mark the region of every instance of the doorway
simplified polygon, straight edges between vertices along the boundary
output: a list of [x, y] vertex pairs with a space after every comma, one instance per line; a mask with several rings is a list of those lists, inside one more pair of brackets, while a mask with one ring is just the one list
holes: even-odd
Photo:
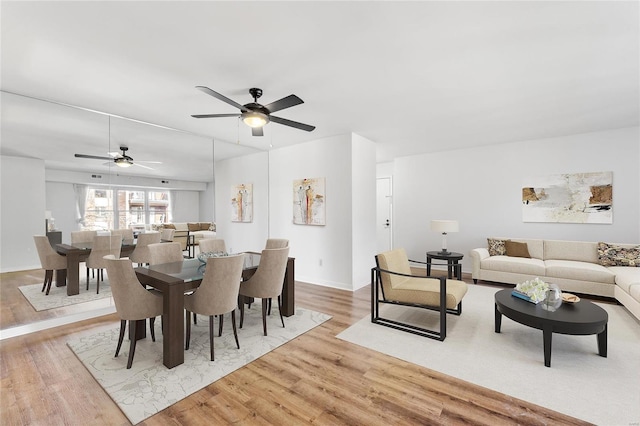
[[392, 249], [392, 240], [393, 234], [392, 229], [393, 225], [392, 214], [392, 177], [382, 177], [377, 179], [377, 194], [376, 201], [377, 205], [376, 224], [377, 246], [377, 253], [385, 252]]

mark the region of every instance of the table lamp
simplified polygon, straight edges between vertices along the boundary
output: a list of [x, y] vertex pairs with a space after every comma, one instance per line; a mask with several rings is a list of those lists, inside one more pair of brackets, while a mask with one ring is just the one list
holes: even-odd
[[438, 254], [443, 255], [447, 255], [452, 252], [447, 251], [446, 237], [447, 233], [452, 232], [459, 232], [459, 226], [458, 221], [452, 220], [432, 220], [430, 226], [432, 231], [442, 233], [442, 251], [438, 252]]

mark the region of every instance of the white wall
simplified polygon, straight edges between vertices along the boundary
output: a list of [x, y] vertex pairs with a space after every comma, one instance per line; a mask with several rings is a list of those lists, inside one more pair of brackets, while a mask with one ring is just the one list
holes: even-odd
[[[268, 174], [269, 166], [268, 151], [217, 162], [215, 166], [216, 182], [216, 208], [217, 238], [224, 239], [228, 251], [232, 252], [251, 251], [260, 251], [264, 248], [268, 233], [269, 213], [268, 209], [269, 199], [269, 178]], [[231, 222], [231, 187], [243, 183], [253, 185], [253, 223]]]
[[[440, 249], [441, 236], [430, 231], [429, 224], [431, 219], [454, 219], [460, 222], [460, 232], [447, 235], [448, 249], [465, 254], [463, 269], [470, 272], [469, 250], [486, 246], [486, 238], [491, 236], [631, 243], [640, 243], [640, 200], [638, 189], [640, 185], [640, 137], [638, 128], [626, 128], [618, 130], [504, 144], [399, 158], [394, 161], [394, 247], [405, 247], [410, 257], [419, 260], [425, 260], [425, 251]], [[594, 172], [613, 171], [613, 224], [523, 223], [521, 209], [521, 188], [524, 177], [566, 173]]]
[[45, 235], [45, 176], [44, 161], [18, 157], [0, 156], [0, 272], [7, 272], [20, 270], [39, 269], [40, 263], [33, 239], [34, 235]]

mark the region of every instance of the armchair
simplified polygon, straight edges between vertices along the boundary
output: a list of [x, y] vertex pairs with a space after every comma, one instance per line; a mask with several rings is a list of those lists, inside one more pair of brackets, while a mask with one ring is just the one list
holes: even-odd
[[[375, 255], [377, 266], [371, 270], [372, 289], [371, 306], [371, 322], [378, 324], [442, 341], [446, 339], [446, 313], [458, 315], [462, 314], [462, 299], [467, 291], [467, 284], [462, 281], [440, 277], [420, 276], [412, 274], [409, 260], [404, 249], [400, 248]], [[380, 304], [391, 304], [422, 308], [439, 312], [439, 330], [432, 330], [381, 316], [380, 311]], [[426, 262], [414, 262], [423, 264]]]

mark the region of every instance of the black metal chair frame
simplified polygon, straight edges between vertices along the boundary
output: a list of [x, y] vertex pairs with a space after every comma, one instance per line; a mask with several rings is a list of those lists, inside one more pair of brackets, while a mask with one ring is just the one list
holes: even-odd
[[[407, 332], [434, 339], [444, 341], [446, 337], [446, 314], [462, 315], [462, 301], [460, 301], [455, 309], [450, 309], [446, 308], [446, 285], [447, 277], [439, 277], [404, 274], [397, 272], [381, 269], [379, 265], [378, 257], [376, 255], [376, 267], [372, 268], [371, 273], [371, 322]], [[403, 276], [415, 278], [423, 278], [438, 279], [440, 282], [440, 306], [438, 307], [414, 303], [410, 303], [393, 300], [389, 300], [385, 297], [381, 279], [381, 273], [387, 273], [391, 275]], [[440, 313], [439, 330], [433, 330], [416, 326], [380, 316], [379, 307], [381, 303], [414, 307], [419, 308], [436, 311]], [[446, 266], [445, 264], [439, 264], [409, 260], [410, 263], [415, 263], [427, 265]], [[460, 269], [456, 275], [461, 277], [461, 265], [453, 265]], [[382, 292], [382, 299], [379, 297]]]

